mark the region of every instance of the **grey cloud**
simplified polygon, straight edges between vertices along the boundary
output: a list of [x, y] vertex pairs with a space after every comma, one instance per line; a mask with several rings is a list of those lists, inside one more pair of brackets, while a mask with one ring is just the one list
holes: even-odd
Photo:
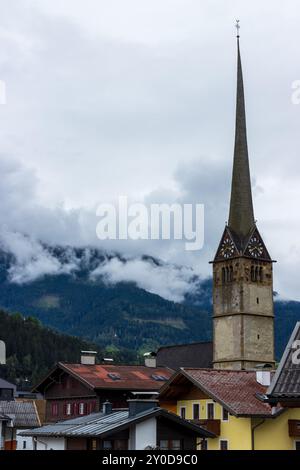
[[[33, 240], [66, 245], [89, 245], [138, 257], [145, 253], [175, 264], [186, 265], [204, 276], [211, 273], [208, 260], [212, 258], [227, 217], [234, 128], [235, 76], [235, 42], [233, 30], [234, 17], [239, 16], [242, 24], [241, 43], [245, 82], [250, 159], [253, 179], [256, 217], [271, 252], [279, 262], [276, 272], [276, 289], [288, 296], [299, 298], [294, 266], [299, 260], [297, 239], [300, 227], [298, 215], [299, 187], [299, 107], [291, 104], [291, 83], [300, 76], [297, 46], [299, 42], [299, 5], [295, 0], [238, 3], [232, 0], [196, 2], [176, 0], [156, 1], [136, 0], [107, 2], [101, 1], [9, 1], [0, 0], [1, 12], [0, 47], [0, 76], [7, 84], [7, 105], [0, 107], [0, 124], [1, 220], [7, 231], [25, 234]], [[200, 202], [205, 204], [205, 248], [199, 253], [186, 253], [181, 242], [112, 242], [100, 244], [95, 235], [95, 209], [98, 203], [114, 201], [122, 193], [134, 201]], [[45, 270], [61, 269], [47, 259]], [[268, 21], [256, 21], [260, 18], [268, 17]]]

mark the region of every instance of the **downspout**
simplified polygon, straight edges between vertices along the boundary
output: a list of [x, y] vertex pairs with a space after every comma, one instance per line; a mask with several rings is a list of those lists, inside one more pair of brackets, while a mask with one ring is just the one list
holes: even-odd
[[34, 440], [35, 443], [39, 443], [45, 446], [45, 450], [47, 450], [48, 446], [48, 444], [40, 440], [35, 437]]
[[255, 450], [255, 430], [265, 422], [265, 419], [261, 419], [263, 420], [261, 421], [255, 425], [251, 427], [251, 449], [254, 450]]
[[14, 450], [14, 429], [12, 425], [11, 430], [11, 441], [10, 445], [11, 449], [9, 450]]

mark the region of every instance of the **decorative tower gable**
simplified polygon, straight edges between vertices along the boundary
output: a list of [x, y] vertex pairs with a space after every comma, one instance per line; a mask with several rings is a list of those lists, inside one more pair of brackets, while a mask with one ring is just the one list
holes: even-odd
[[251, 258], [252, 259], [272, 262], [272, 260], [266, 247], [261, 236], [256, 226], [255, 229], [254, 229], [249, 237], [244, 250], [243, 255]]
[[215, 256], [214, 262], [218, 261], [222, 261], [239, 256], [240, 254], [233, 237], [228, 227], [226, 225], [225, 229]]

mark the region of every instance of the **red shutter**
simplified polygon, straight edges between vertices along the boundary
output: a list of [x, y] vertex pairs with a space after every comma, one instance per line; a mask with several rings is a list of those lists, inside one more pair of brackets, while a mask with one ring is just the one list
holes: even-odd
[[89, 403], [89, 413], [93, 413], [95, 411], [96, 407], [96, 403], [97, 402], [93, 401]]
[[52, 417], [53, 416], [57, 416], [58, 414], [58, 404], [56, 403], [52, 403], [51, 408]]

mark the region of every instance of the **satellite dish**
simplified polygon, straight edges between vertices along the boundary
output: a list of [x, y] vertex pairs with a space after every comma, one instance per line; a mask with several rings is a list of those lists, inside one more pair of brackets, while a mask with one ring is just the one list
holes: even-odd
[[6, 347], [4, 341], [1, 341], [0, 339], [0, 365], [6, 364]]

